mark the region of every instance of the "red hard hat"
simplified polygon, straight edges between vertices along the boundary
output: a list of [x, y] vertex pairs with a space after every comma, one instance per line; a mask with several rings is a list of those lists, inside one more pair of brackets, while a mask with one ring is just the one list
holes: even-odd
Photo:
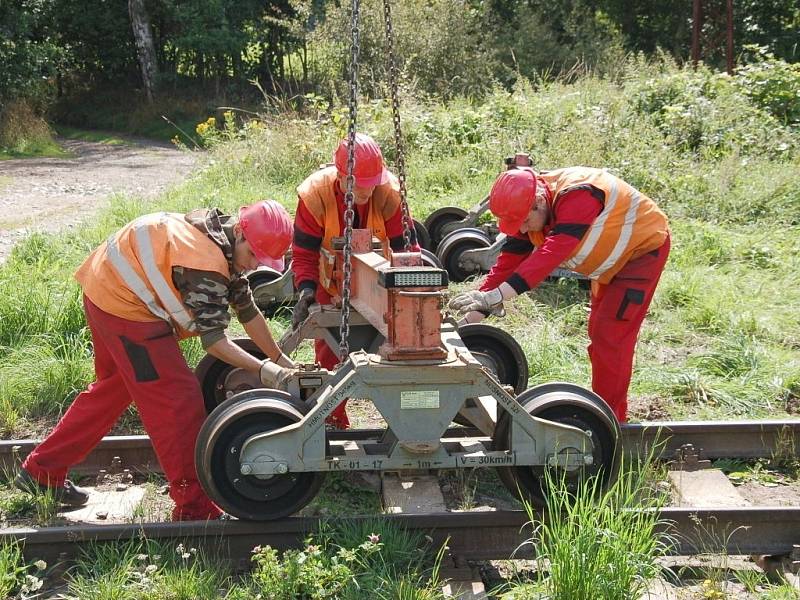
[[534, 203], [537, 183], [535, 174], [530, 168], [516, 168], [505, 171], [498, 176], [491, 190], [489, 198], [489, 207], [491, 211], [498, 219], [498, 227], [501, 232], [510, 235], [518, 233], [522, 224], [527, 218]]
[[[355, 180], [355, 184], [359, 187], [371, 187], [386, 183], [389, 178], [389, 174], [384, 164], [380, 146], [367, 134], [356, 133], [355, 140], [354, 165], [353, 173]], [[347, 177], [347, 168], [349, 139], [345, 138], [339, 144], [334, 155], [334, 160], [339, 176]]]
[[293, 226], [291, 217], [283, 206], [274, 200], [265, 200], [239, 209], [239, 223], [245, 238], [259, 262], [264, 265], [282, 271], [284, 264], [283, 258], [292, 241]]

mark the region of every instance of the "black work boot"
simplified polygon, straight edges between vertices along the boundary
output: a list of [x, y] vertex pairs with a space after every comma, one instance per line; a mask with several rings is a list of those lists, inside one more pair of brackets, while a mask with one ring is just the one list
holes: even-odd
[[56, 502], [72, 507], [79, 507], [87, 504], [89, 497], [88, 491], [75, 485], [69, 480], [65, 480], [64, 485], [59, 487], [40, 484], [26, 469], [21, 469], [19, 474], [14, 481], [14, 486], [23, 491], [32, 494], [52, 493]]

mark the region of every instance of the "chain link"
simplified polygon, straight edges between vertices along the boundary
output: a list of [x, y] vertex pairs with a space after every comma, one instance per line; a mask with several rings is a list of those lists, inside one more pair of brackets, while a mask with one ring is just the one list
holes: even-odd
[[350, 296], [352, 272], [352, 241], [354, 214], [354, 199], [353, 195], [357, 113], [358, 89], [358, 68], [360, 48], [359, 29], [359, 0], [352, 0], [351, 32], [352, 36], [350, 74], [349, 120], [348, 131], [348, 147], [345, 207], [344, 255], [342, 297], [339, 352], [342, 363], [349, 357], [349, 340]]
[[401, 129], [398, 84], [398, 73], [397, 64], [394, 52], [394, 40], [391, 13], [391, 0], [383, 0], [384, 8], [387, 51], [387, 72], [390, 86], [396, 151], [396, 164], [399, 183], [402, 215], [404, 250], [407, 252], [411, 250], [412, 240], [411, 229], [413, 225], [407, 200], [404, 149]]

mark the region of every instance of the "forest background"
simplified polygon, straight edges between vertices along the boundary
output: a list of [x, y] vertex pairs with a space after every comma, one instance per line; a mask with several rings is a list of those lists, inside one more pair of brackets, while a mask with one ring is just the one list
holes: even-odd
[[[225, 106], [260, 109], [264, 96], [281, 99], [280, 108], [299, 109], [325, 101], [335, 107], [344, 96], [349, 56], [349, 2], [323, 0], [0, 0], [0, 147], [24, 153], [46, 143], [50, 124], [105, 129], [166, 139], [193, 130], [194, 124]], [[462, 95], [478, 99], [498, 85], [510, 90], [518, 80], [574, 79], [587, 71], [610, 76], [621, 71], [624, 57], [632, 52], [669, 54], [680, 63], [690, 58], [693, 0], [522, 0], [405, 0], [395, 3], [394, 31], [404, 87], [416, 95], [446, 100]], [[790, 64], [800, 60], [800, 5], [794, 0], [735, 0], [733, 14], [735, 55], [740, 62], [747, 46], [755, 44]], [[384, 23], [381, 2], [366, 0], [362, 8], [361, 92], [370, 97], [385, 97]], [[704, 62], [714, 67], [724, 66], [725, 0], [704, 0], [701, 45]], [[145, 26], [149, 36], [151, 95], [146, 89], [132, 22]]]

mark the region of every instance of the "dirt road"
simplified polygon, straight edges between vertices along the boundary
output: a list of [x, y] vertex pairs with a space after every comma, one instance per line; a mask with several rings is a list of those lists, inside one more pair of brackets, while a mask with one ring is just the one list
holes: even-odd
[[75, 140], [59, 140], [64, 149], [71, 154], [72, 158], [36, 158], [0, 161], [0, 264], [6, 259], [15, 243], [31, 231], [43, 231], [54, 232], [68, 228], [90, 218], [99, 209], [106, 205], [110, 196], [116, 193], [151, 196], [184, 179], [198, 163], [197, 155], [180, 151], [170, 145], [149, 141], [130, 139], [123, 146]]

